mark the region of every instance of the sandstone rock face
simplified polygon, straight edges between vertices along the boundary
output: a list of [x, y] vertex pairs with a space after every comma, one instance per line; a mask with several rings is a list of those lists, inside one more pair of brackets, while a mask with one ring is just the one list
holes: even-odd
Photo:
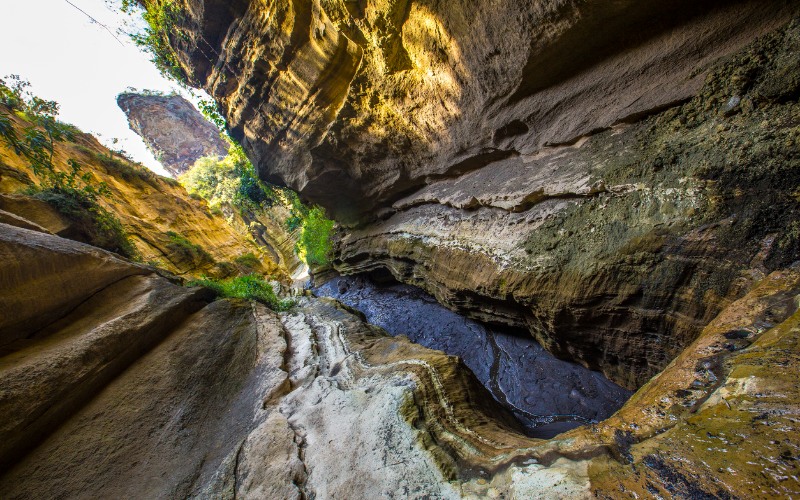
[[[57, 272], [66, 284], [61, 294], [74, 304], [22, 337], [5, 328], [0, 335], [0, 485], [4, 498], [176, 498], [337, 498], [422, 497], [445, 498], [640, 498], [653, 495], [693, 497], [790, 497], [800, 492], [796, 475], [800, 413], [796, 377], [800, 318], [796, 298], [800, 290], [800, 270], [792, 268], [770, 274], [707, 326], [693, 346], [636, 394], [616, 415], [599, 424], [574, 430], [548, 441], [524, 437], [517, 423], [495, 403], [456, 358], [389, 336], [328, 299], [306, 299], [296, 310], [279, 316], [260, 306], [240, 301], [208, 302], [202, 291], [184, 289], [94, 248], [51, 235], [1, 225], [0, 249], [4, 256], [25, 254], [28, 260], [0, 259], [0, 306], [40, 283], [24, 271], [32, 266], [42, 276]], [[54, 301], [41, 293], [28, 300], [28, 311], [55, 314]]]
[[345, 226], [334, 265], [342, 274], [388, 268], [399, 280], [422, 287], [449, 306], [482, 321], [526, 328], [551, 352], [582, 363], [632, 390], [646, 382], [695, 339], [704, 326], [763, 275], [800, 258], [796, 233], [797, 205], [792, 196], [797, 180], [798, 25], [796, 4], [784, 1], [690, 2], [437, 2], [433, 1], [369, 2], [182, 2], [181, 35], [170, 39], [192, 82], [202, 86], [219, 101], [234, 135], [239, 136], [265, 179], [284, 182], [324, 207]]
[[[442, 302], [485, 321], [528, 328], [543, 345], [560, 356], [578, 360], [632, 389], [647, 381], [692, 342], [702, 327], [764, 274], [800, 258], [795, 228], [799, 208], [792, 194], [797, 184], [800, 77], [786, 75], [786, 63], [797, 69], [800, 24], [796, 23], [764, 38], [713, 69], [699, 95], [680, 106], [632, 124], [623, 124], [570, 145], [554, 146], [451, 179], [440, 180], [394, 203], [396, 212], [379, 221], [348, 232], [340, 239], [338, 268], [345, 272], [361, 272], [384, 266], [402, 280], [428, 289]], [[732, 115], [723, 110], [733, 96], [745, 96], [747, 106], [740, 105]]]
[[[110, 196], [99, 199], [99, 203], [119, 218], [143, 262], [149, 262], [177, 275], [189, 277], [204, 275], [223, 277], [236, 273], [259, 273], [287, 280], [299, 265], [293, 246], [277, 214], [265, 215], [256, 227], [237, 213], [230, 213], [230, 222], [223, 214], [211, 211], [204, 201], [192, 198], [177, 181], [162, 177], [113, 153], [103, 146], [91, 135], [76, 133], [72, 139], [55, 144], [54, 166], [58, 171], [69, 172], [68, 159], [76, 160], [91, 177], [94, 185], [104, 182], [110, 190]], [[83, 241], [84, 234], [75, 222], [52, 206], [25, 193], [30, 188], [42, 184], [34, 175], [28, 161], [18, 155], [4, 141], [0, 141], [0, 210], [9, 213], [2, 221], [20, 227], [37, 228], [68, 238]], [[20, 136], [31, 123], [0, 107], [0, 113], [10, 118]], [[236, 260], [249, 253], [253, 254], [256, 264], [243, 269]]]
[[118, 105], [126, 113], [131, 129], [141, 136], [148, 147], [167, 170], [175, 177], [187, 171], [201, 157], [210, 156], [225, 157], [229, 146], [220, 136], [219, 129], [203, 117], [192, 104], [180, 95], [159, 95], [128, 93], [122, 93], [117, 98]]

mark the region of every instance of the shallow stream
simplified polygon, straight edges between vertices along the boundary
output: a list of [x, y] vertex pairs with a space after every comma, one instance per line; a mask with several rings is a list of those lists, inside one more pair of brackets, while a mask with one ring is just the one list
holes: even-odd
[[632, 393], [608, 380], [602, 374], [587, 369], [582, 366], [555, 358], [529, 336], [488, 327], [464, 317], [439, 304], [434, 298], [417, 288], [402, 284], [378, 284], [365, 275], [336, 278], [313, 290], [317, 295], [334, 298], [364, 314], [369, 322], [383, 328], [391, 335], [404, 335], [414, 342], [461, 358], [498, 402], [510, 410], [533, 437], [548, 438], [575, 427], [607, 418], [623, 405]]

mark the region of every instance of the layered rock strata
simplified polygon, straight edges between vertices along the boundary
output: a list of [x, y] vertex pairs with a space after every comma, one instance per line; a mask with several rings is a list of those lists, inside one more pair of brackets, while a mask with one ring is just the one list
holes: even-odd
[[511, 411], [526, 428], [528, 435], [539, 437], [551, 437], [572, 428], [606, 419], [618, 410], [632, 393], [605, 379], [602, 375], [575, 364], [556, 359], [525, 332], [487, 327], [451, 311], [418, 288], [361, 275], [335, 278], [312, 291], [320, 296], [334, 298], [362, 313], [367, 321], [384, 329], [392, 336], [405, 336], [415, 343], [459, 357], [499, 403]]
[[630, 389], [643, 384], [683, 350], [725, 305], [739, 296], [766, 273], [800, 258], [797, 224], [798, 146], [800, 139], [800, 76], [786, 67], [797, 68], [800, 24], [796, 24], [762, 39], [713, 71], [699, 95], [682, 105], [640, 121], [599, 132], [570, 145], [555, 146], [465, 174], [456, 179], [440, 180], [394, 203], [396, 212], [377, 222], [347, 232], [341, 239], [336, 267], [343, 272], [362, 272], [385, 266], [400, 280], [425, 288], [445, 304], [484, 321], [528, 328], [540, 343], [559, 356], [578, 360]]
[[[377, 210], [437, 179], [452, 177], [507, 159], [518, 164], [547, 146], [572, 143], [583, 136], [671, 106], [697, 94], [712, 62], [787, 22], [793, 6], [784, 0], [722, 2], [713, 0], [668, 2], [632, 1], [452, 2], [420, 1], [332, 1], [210, 2], [173, 1], [177, 21], [169, 38], [190, 81], [205, 88], [220, 103], [234, 135], [240, 139], [265, 178], [279, 180], [311, 200], [328, 208], [337, 220], [349, 223], [371, 219]], [[153, 10], [164, 8], [159, 1], [141, 2]]]
[[[333, 301], [309, 298], [294, 311], [278, 316], [259, 305], [240, 301], [209, 302], [202, 291], [183, 289], [101, 250], [50, 235], [4, 225], [0, 227], [0, 305], [4, 311], [23, 303], [22, 316], [0, 316], [1, 488], [6, 498], [59, 497], [349, 498], [354, 497], [518, 498], [555, 497], [641, 498], [652, 495], [693, 497], [786, 496], [797, 495], [798, 420], [796, 373], [800, 318], [796, 297], [800, 291], [800, 273], [796, 268], [772, 273], [706, 327], [694, 345], [636, 394], [612, 419], [546, 441], [523, 437], [513, 419], [493, 402], [457, 359], [383, 333]], [[12, 321], [45, 314], [50, 318], [23, 331]], [[37, 293], [42, 284], [59, 282], [59, 296]]]
[[132, 130], [142, 137], [148, 147], [163, 166], [175, 177], [189, 170], [199, 158], [208, 156], [222, 158], [226, 156], [228, 151], [228, 144], [221, 138], [219, 129], [203, 117], [193, 104], [178, 94], [170, 95], [142, 94], [125, 92], [116, 97], [118, 105], [125, 112]]
[[799, 87], [797, 6], [790, 1], [746, 2], [502, 2], [498, 3], [376, 2], [180, 2], [179, 34], [169, 39], [191, 82], [204, 87], [221, 105], [233, 134], [239, 137], [265, 179], [284, 183], [323, 206], [346, 227], [334, 264], [342, 274], [388, 268], [397, 279], [424, 288], [444, 304], [482, 321], [528, 329], [549, 351], [597, 370], [630, 389], [638, 387], [666, 366], [726, 304], [741, 296], [758, 278], [798, 258], [796, 201]]

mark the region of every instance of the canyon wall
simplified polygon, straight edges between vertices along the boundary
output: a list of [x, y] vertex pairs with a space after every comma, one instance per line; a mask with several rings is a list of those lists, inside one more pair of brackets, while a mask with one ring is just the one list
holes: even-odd
[[[344, 226], [334, 265], [342, 274], [388, 268], [398, 279], [425, 288], [444, 304], [483, 321], [528, 329], [549, 351], [602, 371], [616, 382], [634, 389], [664, 368], [724, 306], [742, 295], [762, 276], [798, 258], [797, 202], [799, 59], [800, 30], [795, 1], [540, 1], [534, 2], [342, 1], [206, 2], [176, 2], [181, 13], [169, 40], [190, 82], [206, 89], [220, 104], [232, 134], [241, 141], [264, 179], [286, 184], [323, 207]], [[144, 1], [151, 10], [161, 2]]]
[[291, 312], [275, 314], [256, 302], [211, 299], [207, 290], [178, 286], [143, 266], [127, 262], [108, 252], [64, 238], [0, 223], [0, 312], [0, 334], [0, 488], [7, 499], [61, 496], [87, 498], [385, 498], [645, 498], [653, 496], [692, 498], [768, 498], [796, 496], [800, 413], [797, 374], [800, 315], [797, 311], [800, 273], [796, 267], [772, 273], [710, 323], [694, 344], [609, 419], [545, 440], [526, 437], [518, 424], [492, 398], [458, 359], [387, 334], [329, 299], [303, 298]]
[[[187, 277], [211, 276], [225, 277], [237, 274], [257, 273], [286, 281], [302, 265], [295, 254], [293, 237], [285, 228], [286, 211], [279, 207], [259, 214], [258, 221], [233, 211], [227, 215], [211, 210], [205, 201], [191, 197], [177, 181], [156, 174], [101, 145], [94, 137], [74, 129], [68, 139], [54, 144], [53, 168], [64, 175], [70, 171], [69, 160], [76, 160], [95, 187], [103, 183], [109, 190], [108, 196], [99, 198], [99, 204], [118, 217], [141, 260], [177, 275]], [[0, 141], [0, 221], [23, 227], [44, 229], [54, 234], [89, 243], [85, 223], [35, 196], [35, 191], [42, 186], [42, 179], [33, 173], [29, 161], [5, 141]], [[0, 105], [0, 115], [8, 117], [17, 135], [21, 137], [34, 123]]]

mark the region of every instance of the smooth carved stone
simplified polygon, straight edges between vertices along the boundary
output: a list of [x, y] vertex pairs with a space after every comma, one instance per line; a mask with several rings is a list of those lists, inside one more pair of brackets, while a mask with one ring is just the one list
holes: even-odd
[[227, 155], [228, 145], [220, 136], [219, 129], [203, 117], [192, 104], [180, 95], [157, 95], [130, 93], [121, 93], [117, 98], [118, 105], [126, 113], [131, 128], [142, 137], [148, 147], [167, 170], [175, 177], [189, 170], [199, 158], [208, 156], [222, 158]]
[[595, 1], [490, 2], [456, 1], [282, 1], [270, 2], [175, 2], [183, 15], [171, 42], [191, 82], [204, 88], [220, 103], [233, 134], [240, 139], [264, 178], [284, 183], [325, 208], [340, 222], [354, 223], [372, 219], [379, 209], [441, 177], [454, 177], [518, 155], [531, 155], [550, 145], [567, 144], [593, 132], [670, 107], [697, 94], [710, 64], [789, 20], [793, 7], [782, 0], [732, 2], [631, 0], [613, 2]]
[[317, 295], [334, 298], [364, 314], [367, 321], [383, 328], [393, 336], [406, 336], [415, 343], [459, 357], [497, 401], [512, 412], [526, 428], [530, 436], [549, 437], [590, 422], [604, 420], [621, 407], [632, 394], [601, 376], [574, 363], [558, 360], [523, 332], [512, 332], [497, 328], [490, 328], [463, 317], [437, 303], [432, 297], [413, 287], [394, 283], [381, 283], [366, 276], [336, 277], [313, 292]]

